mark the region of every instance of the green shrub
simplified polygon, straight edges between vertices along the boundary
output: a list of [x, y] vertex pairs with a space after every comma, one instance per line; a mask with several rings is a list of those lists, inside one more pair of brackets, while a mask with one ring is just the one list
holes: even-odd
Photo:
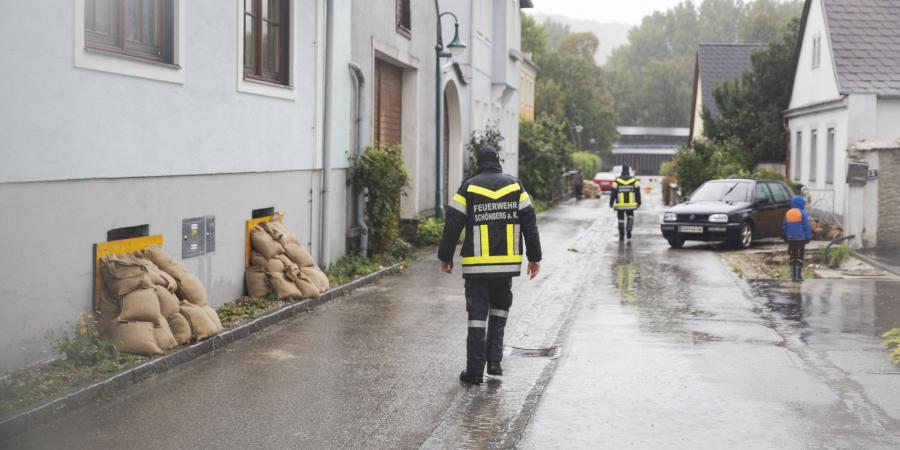
[[564, 182], [562, 175], [565, 168], [569, 162], [573, 149], [566, 137], [564, 124], [546, 115], [540, 115], [537, 121], [531, 122], [520, 123], [519, 161], [519, 176], [533, 199], [551, 201], [558, 195], [568, 190], [568, 186]]
[[833, 269], [837, 269], [849, 258], [852, 253], [852, 248], [846, 244], [838, 245], [829, 248], [824, 248], [819, 251], [816, 256], [816, 262], [823, 264]]
[[571, 154], [571, 158], [573, 167], [581, 171], [584, 179], [592, 179], [596, 173], [600, 171], [602, 164], [602, 159], [596, 154], [588, 152], [575, 152]]
[[800, 195], [802, 192], [803, 186], [795, 182], [789, 178], [777, 172], [765, 169], [758, 169], [752, 174], [752, 178], [758, 180], [777, 180], [784, 181], [789, 187], [794, 194]]
[[[268, 310], [269, 306], [266, 299], [253, 297], [242, 297], [232, 302], [224, 305], [217, 311], [221, 321], [225, 324], [229, 324], [237, 320], [244, 318], [252, 318], [261, 312]], [[270, 300], [274, 295], [274, 291], [270, 296]]]
[[53, 348], [66, 357], [64, 361], [74, 367], [98, 367], [103, 371], [111, 371], [116, 369], [118, 365], [116, 353], [113, 343], [109, 340], [101, 338], [96, 328], [93, 315], [82, 313], [78, 315], [74, 325], [58, 333], [48, 332], [47, 336]]
[[883, 345], [887, 348], [892, 349], [890, 355], [895, 364], [900, 364], [900, 328], [894, 328], [881, 335], [885, 339]]
[[675, 175], [682, 193], [687, 196], [704, 183], [710, 180], [726, 178], [748, 178], [750, 174], [739, 141], [731, 140], [723, 143], [708, 141], [699, 141], [690, 146], [684, 146], [679, 149], [675, 159]]
[[489, 145], [497, 149], [500, 154], [501, 162], [503, 159], [503, 153], [501, 144], [504, 138], [495, 124], [488, 124], [485, 129], [473, 131], [466, 146], [469, 157], [468, 167], [466, 173], [466, 178], [474, 176], [477, 172], [477, 167], [476, 150], [482, 146]]
[[369, 147], [363, 154], [351, 156], [350, 180], [357, 191], [367, 190], [366, 213], [369, 230], [369, 251], [374, 254], [383, 253], [392, 248], [399, 236], [400, 200], [410, 181], [408, 170], [403, 161], [399, 147]]
[[434, 218], [430, 218], [423, 221], [419, 222], [416, 232], [416, 245], [423, 246], [430, 246], [439, 244], [441, 239], [444, 225], [444, 220]]

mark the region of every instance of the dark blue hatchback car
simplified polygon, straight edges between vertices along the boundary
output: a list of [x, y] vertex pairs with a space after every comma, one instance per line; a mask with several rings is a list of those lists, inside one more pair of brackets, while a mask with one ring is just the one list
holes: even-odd
[[728, 179], [709, 181], [696, 190], [687, 201], [668, 210], [664, 215], [660, 229], [672, 248], [681, 248], [686, 241], [728, 242], [739, 248], [749, 248], [755, 239], [780, 236], [782, 232], [782, 222], [784, 215], [790, 207], [791, 190], [784, 182], [772, 180]]

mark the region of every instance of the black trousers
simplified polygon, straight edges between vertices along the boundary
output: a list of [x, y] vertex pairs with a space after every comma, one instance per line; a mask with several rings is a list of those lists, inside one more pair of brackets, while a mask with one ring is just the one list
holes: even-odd
[[[620, 236], [625, 234], [626, 228], [629, 233], [632, 231], [634, 222], [634, 210], [617, 210], [618, 224], [619, 232]], [[626, 218], [627, 220], [627, 226], [626, 223]]]
[[503, 277], [499, 278], [474, 278], [465, 280], [466, 307], [468, 314], [467, 358], [467, 373], [479, 376], [483, 373], [486, 361], [499, 362], [502, 358], [504, 332], [510, 307], [512, 302], [512, 277]]
[[789, 257], [792, 264], [797, 264], [802, 266], [805, 256], [805, 250], [806, 240], [789, 240], [788, 243], [789, 247], [788, 248]]

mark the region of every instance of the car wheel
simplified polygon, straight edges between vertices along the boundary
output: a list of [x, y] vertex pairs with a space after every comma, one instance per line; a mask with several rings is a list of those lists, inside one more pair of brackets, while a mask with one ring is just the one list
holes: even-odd
[[749, 249], [753, 242], [753, 225], [748, 222], [744, 222], [741, 227], [739, 236], [735, 242], [735, 246], [740, 249]]
[[668, 242], [671, 248], [675, 249], [679, 249], [682, 248], [685, 242], [684, 239], [679, 238], [675, 237], [677, 238], [672, 238], [668, 239]]

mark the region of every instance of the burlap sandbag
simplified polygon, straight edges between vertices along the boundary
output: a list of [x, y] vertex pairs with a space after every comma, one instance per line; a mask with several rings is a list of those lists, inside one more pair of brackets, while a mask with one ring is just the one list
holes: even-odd
[[284, 272], [285, 268], [285, 264], [281, 258], [282, 257], [286, 258], [286, 255], [280, 255], [267, 261], [264, 266], [265, 271], [270, 272], [275, 272], [277, 273]]
[[315, 265], [315, 261], [304, 248], [297, 244], [293, 243], [289, 243], [284, 246], [285, 254], [289, 257], [291, 261], [302, 267], [310, 267]]
[[154, 285], [153, 288], [155, 293], [156, 293], [160, 308], [161, 315], [167, 319], [178, 313], [180, 309], [179, 301], [175, 294], [169, 291], [162, 286]]
[[115, 326], [119, 323], [117, 319], [118, 315], [118, 312], [114, 313], [110, 313], [98, 312], [95, 321], [95, 328], [101, 337], [107, 338], [112, 336]]
[[186, 301], [181, 301], [181, 313], [187, 320], [190, 325], [192, 336], [195, 340], [203, 340], [218, 334], [218, 328], [203, 308]]
[[168, 319], [168, 323], [175, 339], [178, 344], [183, 345], [190, 343], [192, 339], [192, 332], [189, 321], [179, 312]]
[[288, 280], [293, 282], [301, 292], [304, 298], [310, 298], [314, 299], [319, 297], [320, 293], [315, 283], [300, 271], [300, 268], [293, 271], [285, 272], [285, 276]]
[[102, 258], [100, 264], [100, 270], [104, 285], [109, 292], [115, 296], [122, 296], [136, 289], [149, 287], [152, 283], [148, 275], [149, 269], [146, 261], [128, 253], [121, 255], [109, 255]]
[[291, 231], [283, 221], [283, 216], [277, 214], [271, 221], [265, 224], [265, 228], [274, 239], [283, 245], [290, 243], [292, 243], [300, 245], [301, 243], [296, 234]]
[[254, 266], [247, 269], [245, 273], [245, 278], [248, 295], [251, 297], [264, 298], [269, 294], [270, 290], [268, 283], [267, 284], [266, 270], [261, 267]]
[[251, 241], [252, 249], [262, 254], [264, 258], [268, 260], [275, 256], [284, 252], [283, 246], [272, 238], [259, 224], [251, 230]]
[[133, 291], [122, 298], [121, 305], [121, 310], [117, 320], [122, 321], [133, 321], [148, 322], [156, 324], [161, 316], [160, 306], [155, 289], [150, 288], [146, 288]]
[[263, 255], [256, 251], [251, 251], [251, 266], [265, 267], [268, 261]]
[[279, 300], [299, 299], [303, 298], [303, 294], [296, 284], [286, 278], [284, 273], [268, 273], [269, 284], [274, 291]]
[[301, 268], [301, 272], [311, 280], [312, 280], [317, 287], [321, 294], [330, 289], [330, 284], [327, 276], [319, 267], [315, 266], [313, 267], [307, 267]]
[[179, 345], [173, 334], [173, 333], [166, 319], [162, 317], [159, 321], [159, 326], [154, 328], [154, 337], [158, 346], [161, 350], [166, 351], [176, 347]]
[[108, 316], [118, 316], [121, 308], [119, 301], [120, 298], [111, 294], [105, 290], [101, 290], [99, 294], [99, 303], [97, 309], [97, 311]]
[[187, 271], [186, 266], [180, 261], [169, 255], [161, 246], [155, 245], [142, 250], [144, 257], [151, 261], [160, 269], [168, 274], [177, 281], [179, 281]]
[[134, 321], [132, 322], [120, 322], [115, 325], [112, 334], [113, 342], [116, 349], [120, 352], [125, 353], [149, 355], [160, 355], [164, 353], [157, 343], [154, 331], [155, 327], [152, 322]]
[[149, 270], [148, 276], [153, 285], [157, 286], [161, 286], [171, 292], [175, 291], [177, 287], [177, 283], [173, 277], [160, 269], [154, 264]]
[[211, 321], [215, 327], [216, 334], [220, 333], [224, 328], [219, 317], [217, 312], [211, 307], [207, 305], [202, 308]]
[[201, 281], [194, 275], [186, 272], [179, 282], [176, 292], [179, 299], [186, 300], [198, 306], [206, 306], [208, 303], [207, 294]]

